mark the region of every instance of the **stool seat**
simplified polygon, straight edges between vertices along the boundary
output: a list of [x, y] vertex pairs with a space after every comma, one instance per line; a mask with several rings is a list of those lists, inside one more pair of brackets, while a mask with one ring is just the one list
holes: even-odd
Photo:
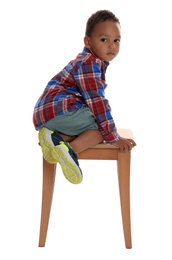
[[[121, 211], [123, 226], [124, 237], [125, 243], [126, 248], [132, 248], [131, 230], [130, 211], [130, 162], [131, 152], [119, 152], [118, 148], [110, 144], [102, 143], [83, 151], [78, 154], [78, 160], [117, 160], [117, 167], [119, 187], [119, 191], [121, 207]], [[39, 243], [39, 247], [44, 247], [45, 245], [47, 233], [50, 214], [52, 200], [55, 180], [56, 170], [56, 164], [49, 164], [43, 157], [43, 175], [42, 198], [42, 202], [41, 219], [40, 226]], [[127, 129], [118, 129], [118, 132], [122, 137], [133, 140], [133, 135], [131, 130]]]

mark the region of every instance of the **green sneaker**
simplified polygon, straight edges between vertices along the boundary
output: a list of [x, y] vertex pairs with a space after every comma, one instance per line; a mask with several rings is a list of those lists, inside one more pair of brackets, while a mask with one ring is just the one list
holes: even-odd
[[74, 184], [78, 184], [82, 182], [83, 177], [81, 169], [80, 169], [77, 155], [73, 150], [69, 144], [69, 143], [64, 141], [60, 135], [56, 132], [55, 132], [44, 127], [39, 130], [38, 138], [39, 136], [39, 142], [42, 149], [43, 156], [46, 161], [52, 164], [56, 164], [58, 162], [61, 166], [64, 175], [67, 180]]

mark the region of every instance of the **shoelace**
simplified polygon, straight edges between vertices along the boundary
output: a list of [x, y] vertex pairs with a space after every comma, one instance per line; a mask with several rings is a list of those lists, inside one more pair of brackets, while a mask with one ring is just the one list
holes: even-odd
[[56, 146], [57, 144], [58, 146], [60, 141], [64, 141], [62, 137], [56, 132], [53, 132], [51, 135], [52, 140], [55, 146]]
[[70, 146], [68, 142], [65, 142], [61, 136], [56, 132], [54, 132], [51, 134], [52, 140], [55, 146], [60, 144], [61, 141], [68, 147], [69, 151], [68, 151], [70, 155], [77, 165], [79, 166], [78, 157], [77, 155]]

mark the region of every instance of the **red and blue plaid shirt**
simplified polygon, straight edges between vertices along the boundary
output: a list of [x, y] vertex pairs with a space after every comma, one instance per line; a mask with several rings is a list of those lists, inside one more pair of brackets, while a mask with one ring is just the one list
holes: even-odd
[[45, 123], [56, 116], [63, 114], [67, 112], [73, 111], [83, 106], [83, 104], [89, 107], [95, 117], [97, 123], [103, 137], [106, 142], [112, 142], [117, 141], [120, 137], [117, 132], [117, 130], [113, 118], [111, 114], [111, 109], [108, 101], [105, 97], [105, 89], [107, 85], [105, 81], [105, 73], [109, 62], [104, 62], [91, 53], [87, 48], [84, 48], [83, 52], [78, 54], [75, 60], [73, 60], [61, 71], [50, 80], [47, 85], [43, 93], [38, 100], [35, 106], [33, 116], [33, 122], [36, 130], [39, 130], [43, 125]]

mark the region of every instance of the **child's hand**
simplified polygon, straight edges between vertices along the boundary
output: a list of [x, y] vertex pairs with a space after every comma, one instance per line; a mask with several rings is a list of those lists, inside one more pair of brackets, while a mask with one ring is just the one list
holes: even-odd
[[120, 138], [117, 142], [113, 142], [112, 145], [115, 145], [113, 146], [118, 147], [120, 152], [126, 152], [131, 151], [131, 150], [135, 145], [136, 147], [136, 142], [135, 144], [134, 140], [130, 139], [126, 139], [122, 137], [120, 137]]

